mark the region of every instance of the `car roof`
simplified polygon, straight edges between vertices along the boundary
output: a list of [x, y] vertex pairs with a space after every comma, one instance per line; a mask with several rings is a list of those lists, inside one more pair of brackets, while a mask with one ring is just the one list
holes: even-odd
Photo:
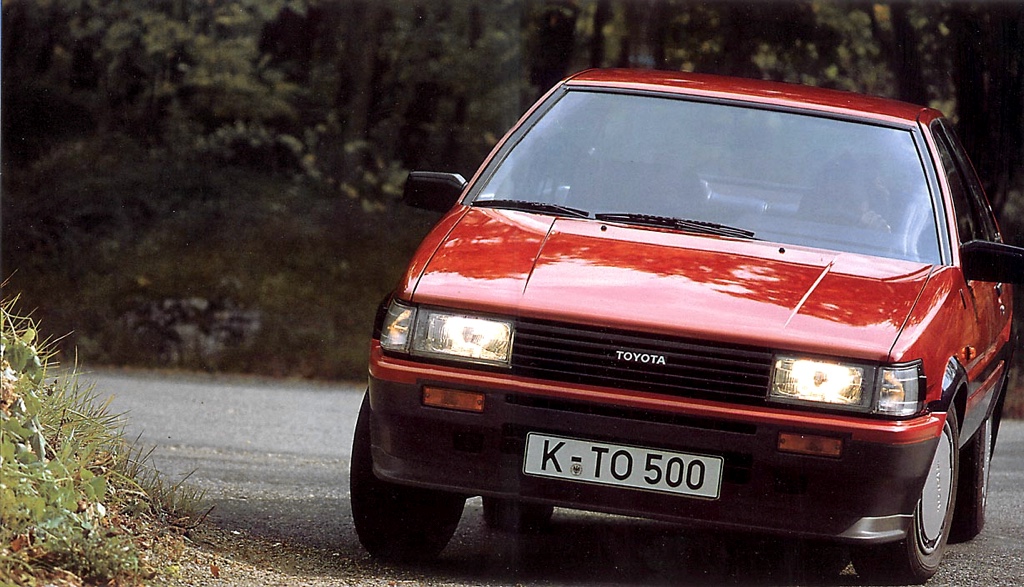
[[673, 71], [626, 69], [596, 69], [582, 72], [571, 77], [566, 82], [567, 86], [604, 88], [660, 92], [717, 99], [735, 100], [772, 106], [816, 111], [845, 116], [871, 119], [904, 125], [922, 122], [926, 124], [943, 114], [933, 109], [890, 99], [843, 91], [788, 83]]

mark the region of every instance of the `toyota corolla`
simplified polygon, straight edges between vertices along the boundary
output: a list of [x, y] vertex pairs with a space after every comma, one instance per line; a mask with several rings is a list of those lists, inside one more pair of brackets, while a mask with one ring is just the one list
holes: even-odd
[[996, 439], [1013, 347], [1011, 283], [1024, 277], [1022, 250], [1004, 244], [983, 190], [948, 120], [937, 110], [874, 97], [794, 85], [670, 72], [598, 70], [572, 76], [545, 95], [502, 140], [470, 181], [450, 173], [416, 172], [406, 182], [405, 201], [443, 214], [380, 309], [372, 338], [368, 389], [356, 428], [351, 471], [352, 508], [359, 539], [372, 555], [399, 561], [437, 556], [452, 536], [468, 496], [482, 496], [487, 523], [508, 528], [547, 523], [555, 506], [846, 545], [858, 573], [873, 580], [923, 582], [935, 573], [948, 540], [970, 540], [983, 529], [990, 457]]

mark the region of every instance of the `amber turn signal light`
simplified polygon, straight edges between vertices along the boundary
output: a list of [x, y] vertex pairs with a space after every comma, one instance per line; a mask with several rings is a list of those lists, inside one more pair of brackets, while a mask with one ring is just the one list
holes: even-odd
[[423, 387], [423, 404], [427, 406], [462, 411], [474, 412], [478, 413], [483, 412], [485, 403], [485, 396], [481, 393], [430, 387]]
[[839, 438], [823, 436], [784, 432], [779, 434], [778, 441], [778, 450], [781, 452], [838, 458], [842, 455], [843, 440]]

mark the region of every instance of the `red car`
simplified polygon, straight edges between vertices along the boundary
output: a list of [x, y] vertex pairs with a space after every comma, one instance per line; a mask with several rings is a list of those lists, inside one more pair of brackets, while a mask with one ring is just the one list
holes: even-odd
[[454, 173], [411, 173], [404, 196], [409, 204], [447, 212], [423, 242], [398, 286], [380, 308], [372, 339], [369, 385], [356, 428], [351, 469], [351, 500], [358, 537], [370, 553], [389, 560], [436, 557], [453, 535], [468, 496], [482, 496], [487, 523], [507, 527], [545, 523], [556, 506], [848, 545], [857, 573], [874, 580], [924, 582], [935, 573], [947, 541], [971, 539], [983, 528], [990, 455], [996, 439], [1013, 344], [1010, 283], [1024, 276], [1022, 250], [1003, 244], [983, 190], [947, 119], [936, 110], [868, 96], [794, 85], [670, 72], [598, 71], [577, 74], [548, 92], [502, 140], [469, 183]]

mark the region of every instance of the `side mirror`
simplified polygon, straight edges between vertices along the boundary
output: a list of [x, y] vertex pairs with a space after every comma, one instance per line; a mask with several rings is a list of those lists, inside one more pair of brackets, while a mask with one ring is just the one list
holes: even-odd
[[961, 245], [960, 254], [962, 269], [965, 279], [988, 282], [1024, 284], [1024, 249], [1003, 243], [975, 240]]
[[450, 209], [458, 200], [466, 186], [467, 182], [460, 174], [450, 173], [419, 171], [415, 171], [410, 173], [406, 181], [403, 193], [403, 201], [410, 206], [433, 211], [444, 212]]

